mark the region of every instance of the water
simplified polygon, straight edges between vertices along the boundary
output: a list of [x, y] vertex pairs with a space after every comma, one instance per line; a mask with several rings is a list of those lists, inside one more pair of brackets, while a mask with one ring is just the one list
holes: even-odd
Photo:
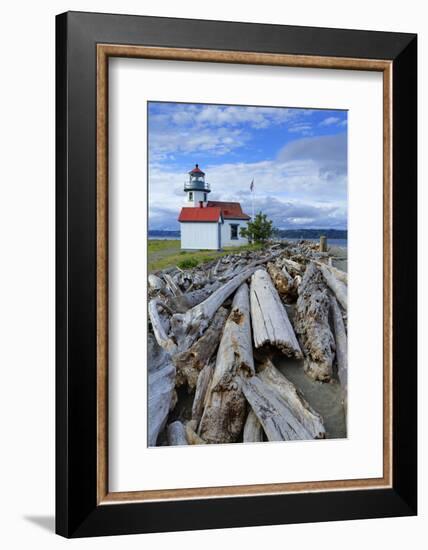
[[[327, 238], [328, 247], [329, 246], [347, 247], [347, 239], [339, 239]], [[180, 235], [162, 236], [148, 236], [148, 240], [175, 240], [180, 239]], [[282, 238], [278, 240], [283, 240], [295, 242], [302, 240], [301, 238], [290, 238]], [[310, 241], [319, 243], [319, 238], [309, 238], [304, 240]]]
[[[341, 239], [327, 238], [327, 246], [347, 247], [347, 239]], [[319, 238], [304, 238], [306, 239], [298, 238], [293, 238], [285, 237], [278, 240], [283, 240], [287, 241], [296, 242], [303, 240], [319, 243]]]

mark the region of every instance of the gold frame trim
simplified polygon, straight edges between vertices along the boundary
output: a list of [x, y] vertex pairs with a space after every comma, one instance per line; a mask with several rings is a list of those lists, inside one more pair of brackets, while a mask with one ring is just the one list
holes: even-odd
[[[392, 487], [392, 270], [392, 61], [247, 52], [98, 44], [97, 49], [97, 505], [106, 505], [111, 503], [234, 497], [266, 494], [385, 488]], [[383, 298], [383, 474], [382, 478], [270, 484], [120, 492], [109, 492], [108, 485], [108, 236], [108, 57], [125, 57], [155, 59], [264, 65], [374, 71], [383, 72]]]

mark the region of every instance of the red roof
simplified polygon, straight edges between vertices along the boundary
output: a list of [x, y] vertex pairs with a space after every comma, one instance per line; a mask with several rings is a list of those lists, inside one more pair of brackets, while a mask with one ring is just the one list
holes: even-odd
[[180, 222], [218, 222], [221, 215], [221, 209], [217, 207], [211, 208], [187, 207], [182, 207], [178, 220]]
[[200, 169], [198, 164], [196, 164], [194, 169], [193, 169], [188, 173], [191, 174], [200, 174], [205, 175], [205, 173], [201, 170]]
[[251, 216], [249, 216], [243, 212], [240, 203], [236, 202], [209, 201], [207, 202], [207, 208], [220, 208], [222, 215], [224, 219], [234, 219], [249, 220]]

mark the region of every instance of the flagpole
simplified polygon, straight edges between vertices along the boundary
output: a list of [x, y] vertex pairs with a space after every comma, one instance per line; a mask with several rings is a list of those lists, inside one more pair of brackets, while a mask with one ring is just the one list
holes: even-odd
[[251, 189], [252, 205], [252, 220], [254, 223], [254, 180], [253, 178], [251, 185]]

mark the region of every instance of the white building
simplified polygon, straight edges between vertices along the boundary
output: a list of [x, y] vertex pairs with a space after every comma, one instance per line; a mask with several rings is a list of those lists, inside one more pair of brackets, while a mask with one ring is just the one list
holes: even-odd
[[246, 226], [250, 217], [242, 211], [240, 203], [234, 202], [208, 201], [208, 195], [211, 190], [209, 185], [205, 180], [205, 174], [196, 163], [195, 168], [189, 172], [189, 181], [184, 183], [184, 191], [186, 195], [185, 205], [181, 210], [179, 217], [181, 236], [181, 249], [208, 249], [219, 250], [228, 246], [240, 246], [248, 243], [247, 239], [240, 236], [240, 228]]

